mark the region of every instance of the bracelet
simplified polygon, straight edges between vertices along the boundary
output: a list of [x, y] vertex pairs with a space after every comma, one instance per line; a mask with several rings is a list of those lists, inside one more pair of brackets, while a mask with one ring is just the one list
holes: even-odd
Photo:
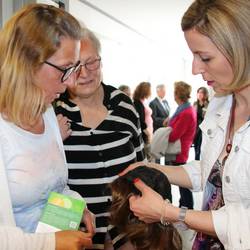
[[163, 204], [162, 211], [160, 219], [161, 224], [164, 226], [167, 226], [171, 223], [169, 222], [165, 219], [166, 204], [168, 204], [171, 202], [167, 199], [165, 200], [164, 200]]
[[187, 207], [181, 206], [180, 211], [178, 217], [178, 221], [174, 223], [174, 226], [178, 229], [182, 231], [184, 231], [188, 229], [188, 227], [185, 222], [186, 212], [187, 214], [188, 209]]
[[186, 222], [185, 221], [186, 213], [188, 209], [187, 207], [183, 206], [181, 206], [180, 211], [178, 217], [178, 221]]

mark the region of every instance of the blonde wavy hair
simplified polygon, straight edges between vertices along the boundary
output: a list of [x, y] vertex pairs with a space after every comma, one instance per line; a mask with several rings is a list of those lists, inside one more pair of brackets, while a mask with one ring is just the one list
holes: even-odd
[[33, 125], [38, 118], [46, 109], [43, 91], [34, 84], [35, 80], [35, 74], [44, 61], [53, 55], [57, 51], [60, 46], [61, 37], [68, 37], [76, 40], [80, 40], [81, 30], [79, 23], [73, 16], [63, 10], [49, 5], [41, 4], [31, 4], [24, 7], [20, 10], [8, 21], [0, 32], [0, 111], [9, 121], [19, 125]]

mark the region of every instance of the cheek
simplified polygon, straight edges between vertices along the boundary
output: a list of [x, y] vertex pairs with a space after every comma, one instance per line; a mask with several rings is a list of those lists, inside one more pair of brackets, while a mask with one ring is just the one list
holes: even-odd
[[232, 68], [228, 61], [226, 60], [221, 60], [214, 64], [210, 69], [211, 74], [219, 81], [222, 83], [229, 84], [233, 79], [233, 73]]
[[224, 68], [223, 66], [219, 72], [218, 70], [218, 73], [220, 77], [224, 83], [228, 83], [228, 84], [232, 82], [233, 78], [233, 73], [231, 67], [227, 67], [225, 64]]
[[95, 72], [94, 75], [96, 79], [97, 82], [99, 82], [101, 78], [101, 71], [99, 70]]

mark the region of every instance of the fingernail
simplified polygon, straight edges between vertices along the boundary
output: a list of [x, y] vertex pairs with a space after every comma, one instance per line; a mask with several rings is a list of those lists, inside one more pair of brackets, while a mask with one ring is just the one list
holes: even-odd
[[135, 178], [133, 181], [133, 183], [136, 183], [140, 181], [140, 179], [139, 178]]

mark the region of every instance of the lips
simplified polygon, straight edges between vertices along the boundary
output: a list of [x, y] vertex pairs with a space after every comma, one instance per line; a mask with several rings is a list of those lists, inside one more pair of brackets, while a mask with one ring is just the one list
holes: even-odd
[[210, 86], [212, 86], [214, 81], [207, 81], [207, 85]]
[[93, 80], [89, 80], [87, 81], [78, 81], [77, 84], [80, 85], [86, 85], [91, 84]]

